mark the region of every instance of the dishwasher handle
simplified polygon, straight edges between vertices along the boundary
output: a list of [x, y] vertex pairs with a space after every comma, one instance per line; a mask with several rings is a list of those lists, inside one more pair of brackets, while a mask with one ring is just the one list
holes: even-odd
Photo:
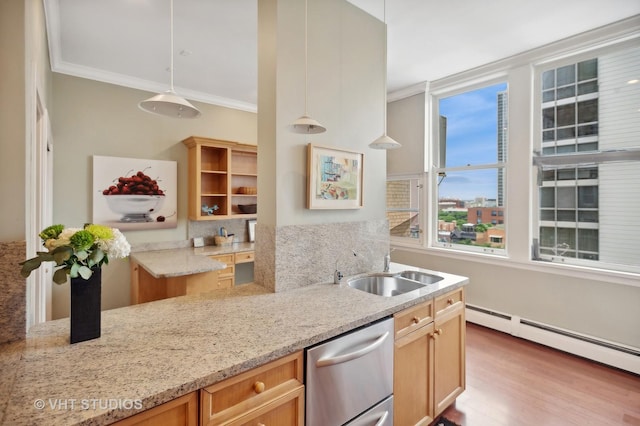
[[387, 331], [373, 342], [372, 344], [360, 349], [346, 354], [333, 357], [328, 357], [319, 359], [316, 363], [316, 367], [322, 367], [329, 366], [341, 363], [347, 362], [354, 359], [359, 358], [373, 351], [383, 344], [383, 343], [388, 337], [390, 333]]
[[389, 414], [389, 411], [385, 411], [381, 417], [380, 417], [378, 421], [375, 425], [376, 426], [380, 426], [384, 425], [385, 422]]

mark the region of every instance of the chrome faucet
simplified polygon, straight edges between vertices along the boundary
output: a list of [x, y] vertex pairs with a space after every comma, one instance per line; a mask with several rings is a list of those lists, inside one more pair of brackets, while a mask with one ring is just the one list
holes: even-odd
[[[340, 284], [341, 280], [344, 276], [342, 272], [338, 270], [338, 262], [340, 258], [341, 257], [338, 257], [335, 262], [335, 268], [333, 276], [334, 278], [333, 283], [336, 284]], [[352, 253], [354, 257], [357, 257], [357, 253], [355, 251], [351, 250]]]
[[385, 255], [384, 258], [384, 267], [383, 272], [389, 272], [391, 260], [390, 253], [396, 249], [391, 248]]

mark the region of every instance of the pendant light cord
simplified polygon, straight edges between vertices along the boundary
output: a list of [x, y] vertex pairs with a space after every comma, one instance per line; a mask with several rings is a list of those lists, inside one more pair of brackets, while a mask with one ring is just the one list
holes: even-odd
[[386, 0], [383, 0], [383, 13], [384, 35], [383, 62], [383, 79], [384, 77], [382, 88], [383, 86], [383, 98], [384, 102], [383, 107], [383, 117], [384, 135], [388, 134], [387, 133], [387, 92], [386, 84], [387, 74], [387, 35], [386, 12]]
[[305, 116], [308, 116], [308, 0], [305, 0], [305, 59], [305, 106], [304, 110], [305, 112]]
[[174, 60], [173, 56], [174, 48], [174, 26], [173, 17], [174, 13], [173, 6], [173, 0], [170, 0], [170, 88], [171, 92], [174, 92], [173, 70], [174, 66]]

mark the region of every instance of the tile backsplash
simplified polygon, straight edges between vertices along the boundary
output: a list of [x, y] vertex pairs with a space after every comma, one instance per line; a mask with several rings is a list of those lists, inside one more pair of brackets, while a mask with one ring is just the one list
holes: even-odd
[[20, 274], [20, 267], [18, 264], [26, 259], [26, 241], [18, 241], [16, 242], [0, 242], [0, 344], [12, 341], [24, 339], [26, 334], [26, 281]]
[[255, 281], [275, 293], [316, 283], [333, 282], [333, 274], [336, 268], [342, 272], [345, 277], [366, 272], [379, 272], [383, 270], [384, 256], [389, 251], [389, 234], [388, 220], [284, 226], [274, 229], [258, 222], [256, 232], [256, 248]]

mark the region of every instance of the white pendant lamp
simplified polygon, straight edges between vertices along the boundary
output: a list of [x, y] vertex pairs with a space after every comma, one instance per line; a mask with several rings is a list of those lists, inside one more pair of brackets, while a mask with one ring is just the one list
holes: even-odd
[[305, 0], [305, 113], [291, 124], [291, 130], [296, 133], [313, 134], [324, 133], [327, 129], [317, 121], [309, 116], [307, 111], [308, 97], [308, 22], [308, 0]]
[[383, 110], [383, 121], [384, 131], [383, 135], [378, 138], [368, 145], [373, 149], [393, 149], [400, 148], [402, 145], [387, 135], [387, 105], [386, 96], [387, 60], [387, 36], [386, 13], [386, 0], [383, 3], [383, 12], [384, 34], [383, 64], [384, 69], [383, 76], [384, 74], [383, 94], [384, 103]]
[[170, 0], [170, 55], [171, 59], [170, 68], [170, 89], [163, 93], [158, 94], [150, 98], [139, 103], [139, 108], [147, 112], [169, 117], [180, 118], [196, 118], [201, 115], [200, 111], [187, 100], [177, 95], [174, 90], [173, 79], [174, 64], [173, 53], [174, 49], [173, 32], [173, 0]]

